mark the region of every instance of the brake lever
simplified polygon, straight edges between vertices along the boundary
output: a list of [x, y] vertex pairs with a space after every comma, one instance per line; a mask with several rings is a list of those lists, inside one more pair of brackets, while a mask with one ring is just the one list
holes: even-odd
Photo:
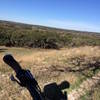
[[23, 86], [21, 83], [22, 82], [20, 82], [15, 78], [13, 74], [10, 76], [11, 81], [16, 82], [18, 85]]

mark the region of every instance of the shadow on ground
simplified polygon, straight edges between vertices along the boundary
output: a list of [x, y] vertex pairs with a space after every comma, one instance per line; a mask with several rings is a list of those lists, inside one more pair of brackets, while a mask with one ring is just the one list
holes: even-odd
[[0, 53], [7, 51], [9, 49], [1, 48], [0, 49]]
[[[58, 67], [58, 65], [56, 66], [52, 66], [52, 71], [59, 72], [69, 72], [78, 73], [88, 78], [91, 77], [96, 74], [97, 71], [100, 70], [100, 58], [92, 58], [92, 61], [87, 62], [85, 60], [81, 61], [77, 61], [77, 65], [75, 64], [73, 64], [73, 67], [69, 67], [61, 66]], [[86, 62], [84, 64], [81, 63]]]

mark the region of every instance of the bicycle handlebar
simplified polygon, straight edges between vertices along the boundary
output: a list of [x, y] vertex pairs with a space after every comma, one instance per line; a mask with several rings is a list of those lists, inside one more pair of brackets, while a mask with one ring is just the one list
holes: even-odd
[[8, 54], [3, 57], [3, 61], [11, 67], [16, 73], [17, 74], [19, 70], [23, 70], [22, 69], [18, 62], [14, 59], [12, 55]]
[[3, 61], [7, 64], [15, 71], [16, 75], [16, 76], [20, 82], [19, 85], [26, 87], [30, 93], [32, 97], [33, 98], [35, 99], [33, 100], [43, 100], [40, 89], [39, 90], [39, 86], [37, 82], [33, 76], [30, 72], [31, 71], [22, 69], [18, 62], [16, 61], [12, 55], [8, 54], [9, 55], [5, 55], [3, 58]]

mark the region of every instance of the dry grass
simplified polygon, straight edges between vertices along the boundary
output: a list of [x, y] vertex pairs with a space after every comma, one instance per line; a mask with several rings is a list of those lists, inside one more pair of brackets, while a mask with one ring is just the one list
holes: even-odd
[[37, 49], [19, 48], [12, 48], [0, 47], [2, 49], [6, 49], [2, 51], [4, 52], [0, 52], [0, 100], [31, 100], [30, 96], [29, 95], [25, 89], [21, 88], [17, 85], [15, 85], [10, 81], [8, 75], [13, 72], [12, 71], [11, 69], [7, 67], [7, 65], [3, 63], [2, 59], [5, 54], [7, 53], [11, 53], [23, 67], [24, 68], [29, 68], [31, 71], [36, 77], [41, 87], [42, 87], [46, 84], [53, 82], [55, 82], [59, 83], [64, 80], [66, 80], [70, 82], [71, 84], [72, 85], [76, 83], [79, 77], [78, 77], [76, 73], [70, 72], [71, 73], [67, 72], [54, 71], [53, 67], [60, 68], [60, 66], [66, 67], [70, 66], [68, 62], [68, 59], [75, 57], [84, 57], [82, 56], [89, 58], [96, 57], [100, 57], [100, 47], [96, 47], [86, 46], [85, 47], [73, 48], [63, 48], [60, 50], [53, 50]]

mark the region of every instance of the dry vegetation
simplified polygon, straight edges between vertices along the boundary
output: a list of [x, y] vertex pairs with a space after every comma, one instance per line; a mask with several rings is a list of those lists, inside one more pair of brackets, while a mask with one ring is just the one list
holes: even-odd
[[49, 48], [57, 49], [65, 47], [70, 47], [87, 46], [100, 46], [100, 35], [99, 33], [85, 32], [70, 30], [57, 29], [53, 28], [33, 25], [24, 24], [20, 23], [5, 21], [0, 21], [0, 45], [11, 47], [25, 47], [38, 48], [42, 48], [51, 49]]
[[65, 80], [67, 80], [70, 84], [71, 85], [69, 89], [68, 88], [68, 92], [71, 92], [72, 90], [73, 89], [78, 88], [79, 85], [85, 80], [89, 77], [91, 77], [99, 71], [99, 66], [95, 68], [96, 67], [86, 67], [90, 64], [92, 65], [100, 61], [100, 47], [96, 46], [95, 47], [89, 46], [74, 48], [63, 48], [59, 50], [55, 50], [51, 49], [52, 50], [44, 49], [37, 49], [19, 48], [15, 48], [3, 47], [4, 46], [0, 47], [0, 87], [0, 100], [31, 100], [31, 98], [27, 90], [18, 86], [17, 84], [10, 81], [9, 76], [12, 72], [13, 73], [12, 69], [7, 66], [7, 65], [3, 63], [2, 58], [6, 53], [11, 53], [23, 67], [23, 68], [28, 69], [32, 70], [31, 71], [35, 76], [38, 81], [42, 89], [43, 87], [43, 86], [49, 83], [56, 82], [57, 82], [57, 84]]

